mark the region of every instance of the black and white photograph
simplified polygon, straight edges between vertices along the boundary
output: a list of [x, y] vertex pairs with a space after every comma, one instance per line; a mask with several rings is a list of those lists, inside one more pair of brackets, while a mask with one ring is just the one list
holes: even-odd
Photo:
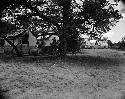
[[0, 0], [0, 99], [125, 99], [125, 0]]

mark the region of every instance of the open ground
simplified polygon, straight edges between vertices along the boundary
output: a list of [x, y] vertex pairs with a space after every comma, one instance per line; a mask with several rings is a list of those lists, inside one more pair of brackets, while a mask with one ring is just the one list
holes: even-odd
[[119, 51], [108, 49], [83, 49], [81, 54], [71, 55], [69, 54], [65, 60], [61, 60], [56, 57], [50, 57], [52, 58], [44, 57], [39, 57], [37, 56], [33, 57], [29, 56], [21, 57], [15, 57], [11, 58], [7, 56], [1, 56], [0, 61], [0, 87], [2, 92], [3, 90], [3, 95], [8, 99], [125, 99], [125, 58], [124, 51]]

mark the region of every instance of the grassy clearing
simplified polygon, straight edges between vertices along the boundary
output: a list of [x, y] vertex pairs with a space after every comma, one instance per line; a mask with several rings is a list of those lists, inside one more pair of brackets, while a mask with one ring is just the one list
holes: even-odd
[[10, 59], [10, 57], [5, 57], [1, 58], [0, 63], [0, 83], [1, 89], [6, 91], [5, 94], [11, 99], [124, 99], [125, 87], [125, 61], [124, 52], [112, 50], [106, 49], [108, 50], [100, 50], [90, 49], [88, 50], [83, 50], [83, 54], [78, 54], [73, 56], [69, 55], [67, 57], [65, 61], [55, 59], [55, 58], [30, 57], [18, 58], [18, 57]]

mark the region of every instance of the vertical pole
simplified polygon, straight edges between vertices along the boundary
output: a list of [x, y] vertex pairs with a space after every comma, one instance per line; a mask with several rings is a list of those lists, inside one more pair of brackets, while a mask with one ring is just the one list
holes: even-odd
[[23, 53], [22, 48], [22, 37], [20, 38], [21, 40], [21, 54], [23, 54], [22, 51]]
[[[14, 47], [12, 50], [12, 55], [14, 55]], [[14, 39], [12, 39], [13, 41], [13, 45], [14, 43]]]

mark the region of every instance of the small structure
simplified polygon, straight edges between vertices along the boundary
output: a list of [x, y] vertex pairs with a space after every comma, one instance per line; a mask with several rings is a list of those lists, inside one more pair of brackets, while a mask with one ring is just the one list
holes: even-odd
[[52, 52], [52, 46], [53, 41], [54, 37], [57, 43], [59, 39], [59, 37], [58, 36], [53, 34], [42, 36], [42, 35], [41, 33], [37, 39], [38, 49], [38, 53], [44, 53], [42, 52], [49, 54], [53, 53]]
[[[23, 30], [19, 30], [15, 32], [14, 33], [7, 36], [7, 39], [12, 42], [15, 46], [17, 46], [18, 51], [22, 54], [24, 55], [35, 54], [33, 53], [38, 54], [39, 54], [39, 50], [41, 50], [48, 53], [48, 50], [49, 52], [52, 46], [53, 40], [53, 38], [56, 38], [56, 42], [57, 40], [58, 42], [59, 38], [58, 36], [53, 34], [42, 36], [42, 32], [38, 37], [37, 39], [30, 31], [25, 30], [21, 29]], [[3, 46], [0, 46], [0, 53], [4, 53], [4, 52], [8, 54], [12, 54], [16, 53], [12, 46], [6, 41], [5, 40], [1, 38], [0, 40], [0, 44]], [[1, 42], [4, 41], [4, 43]], [[42, 47], [41, 45], [42, 43]]]
[[0, 54], [4, 53], [4, 46], [5, 42], [3, 38], [0, 38]]
[[80, 48], [108, 48], [108, 45], [107, 40], [100, 40], [96, 39], [98, 40], [92, 39], [90, 39], [89, 36], [83, 34], [81, 37], [82, 39], [82, 46], [81, 44], [82, 47]]
[[[18, 49], [20, 53], [25, 54], [30, 54], [31, 51], [35, 49], [36, 49], [36, 44], [37, 40], [35, 36], [30, 32], [23, 30], [24, 31], [20, 31], [13, 33], [15, 34], [9, 35], [6, 37], [12, 42], [13, 42], [14, 45], [17, 46]], [[15, 52], [12, 46], [6, 41], [5, 40], [4, 48], [5, 54], [7, 52], [8, 53], [13, 52], [11, 53], [15, 53]]]
[[99, 47], [102, 48], [108, 48], [108, 45], [107, 40], [100, 40], [97, 42]]

